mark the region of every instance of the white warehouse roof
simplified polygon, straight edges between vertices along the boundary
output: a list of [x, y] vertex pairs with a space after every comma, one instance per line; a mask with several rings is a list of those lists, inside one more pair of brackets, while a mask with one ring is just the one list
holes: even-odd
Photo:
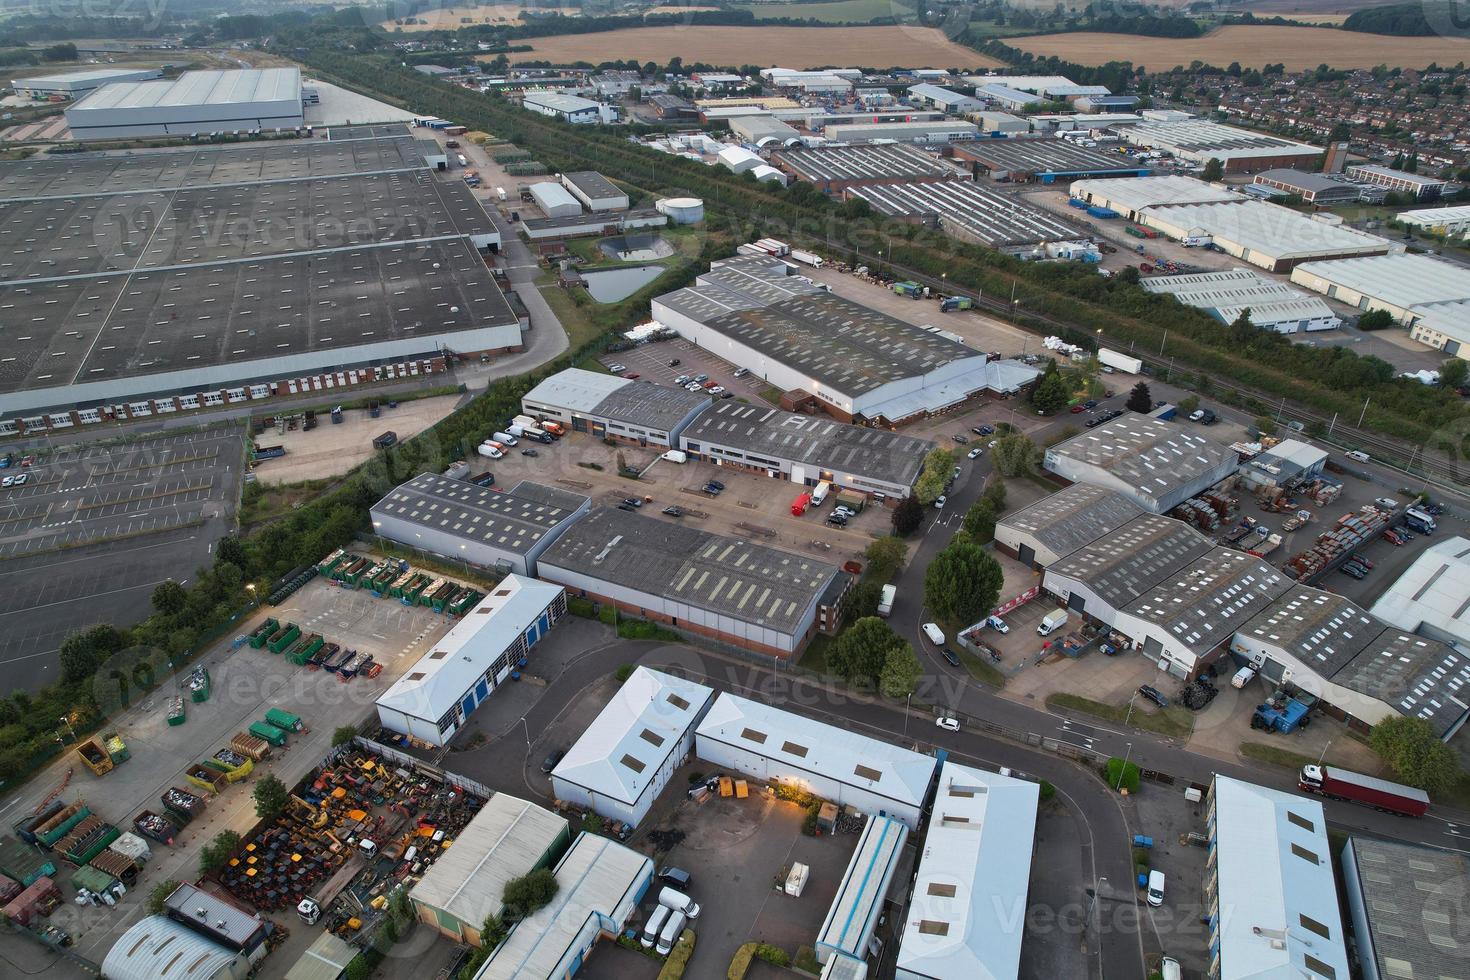
[[1323, 808], [1319, 802], [1223, 776], [1216, 776], [1212, 787], [1219, 909], [1220, 975], [1230, 977], [1350, 977], [1350, 972]]
[[563, 588], [516, 574], [508, 575], [425, 655], [376, 700], [378, 705], [433, 722], [450, 710], [518, 636], [530, 627]]
[[1304, 263], [1293, 270], [1293, 281], [1310, 285], [1306, 277], [1317, 277], [1337, 286], [1367, 295], [1389, 305], [1405, 309], [1427, 303], [1470, 299], [1470, 269], [1424, 255], [1400, 253], [1381, 256]]
[[1242, 196], [1228, 189], [1186, 176], [1164, 175], [1130, 178], [1100, 178], [1076, 180], [1069, 186], [1072, 197], [1085, 198], [1091, 194], [1092, 200], [1106, 202], [1108, 206], [1121, 211], [1139, 211], [1145, 208], [1173, 204], [1237, 201], [1243, 200]]
[[1438, 542], [1424, 550], [1408, 569], [1401, 574], [1370, 610], [1373, 615], [1403, 630], [1415, 632], [1424, 624], [1460, 642], [1470, 642], [1470, 539], [1456, 535]]
[[902, 931], [896, 969], [907, 975], [937, 977], [1000, 978], [1017, 976], [1024, 930], [1017, 927], [1012, 914], [1026, 907], [1040, 788], [1035, 783], [946, 762], [941, 770], [933, 810], [917, 868], [913, 897]]
[[102, 974], [110, 980], [211, 980], [244, 978], [251, 967], [245, 957], [230, 951], [188, 928], [161, 915], [153, 915], [143, 919], [126, 931], [109, 950], [102, 964]]
[[301, 80], [299, 68], [189, 71], [172, 80], [113, 83], [95, 90], [76, 103], [72, 109], [127, 109], [203, 105], [224, 105], [294, 100], [299, 102], [301, 97]]
[[698, 736], [744, 751], [762, 755], [791, 768], [805, 770], [883, 796], [910, 807], [921, 807], [936, 765], [935, 758], [748, 699], [722, 692], [696, 731]]
[[714, 696], [713, 689], [672, 675], [640, 666], [631, 674], [611, 700], [557, 765], [553, 775], [602, 796], [630, 805], [636, 804], [650, 780], [658, 775], [667, 756], [675, 748]]
[[550, 214], [562, 208], [575, 208], [575, 213], [580, 214], [583, 210], [582, 204], [563, 185], [550, 181], [544, 181], [530, 185], [529, 190], [542, 210]]
[[1153, 223], [1165, 222], [1184, 233], [1198, 229], [1222, 242], [1234, 243], [1257, 255], [1269, 256], [1279, 260], [1382, 248], [1387, 251], [1391, 244], [1381, 237], [1305, 216], [1288, 208], [1258, 200], [1243, 200], [1238, 202], [1224, 202], [1164, 205], [1151, 209], [1149, 215]]

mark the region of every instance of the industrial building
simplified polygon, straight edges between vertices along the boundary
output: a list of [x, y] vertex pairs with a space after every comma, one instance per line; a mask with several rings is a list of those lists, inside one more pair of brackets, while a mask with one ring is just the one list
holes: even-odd
[[565, 217], [523, 218], [520, 224], [521, 231], [529, 241], [538, 241], [597, 235], [612, 235], [640, 229], [667, 226], [668, 216], [655, 209], [640, 209], [617, 212], [576, 213]]
[[976, 171], [986, 173], [995, 180], [1049, 184], [1061, 179], [1071, 180], [1095, 177], [1111, 177], [1116, 178], [1146, 176], [1152, 171], [1148, 165], [1116, 153], [1104, 153], [1068, 140], [1051, 137], [1024, 137], [1011, 139], [973, 141], [954, 148], [955, 159], [972, 161]]
[[376, 701], [380, 725], [434, 746], [446, 746], [474, 712], [513, 671], [566, 612], [566, 598], [563, 588], [518, 575], [508, 575]]
[[360, 950], [332, 932], [322, 931], [285, 974], [285, 980], [343, 980], [348, 966], [359, 954]]
[[694, 731], [714, 701], [715, 693], [711, 688], [656, 670], [638, 666], [556, 766], [551, 777], [555, 797], [592, 810], [604, 818], [637, 827], [677, 770], [694, 752]]
[[1395, 716], [1424, 719], [1439, 737], [1446, 740], [1462, 727], [1470, 710], [1470, 659], [1449, 645], [1390, 626], [1339, 595], [1297, 584], [1236, 632], [1230, 651], [1256, 668], [1270, 685], [1290, 685], [1319, 699], [1323, 710], [1362, 732]]
[[1298, 197], [1305, 203], [1317, 205], [1327, 205], [1358, 202], [1362, 191], [1354, 184], [1328, 175], [1289, 169], [1272, 169], [1255, 174], [1252, 184], [1270, 188]]
[[590, 211], [596, 212], [628, 210], [630, 204], [628, 196], [613, 183], [601, 174], [594, 171], [581, 171], [562, 174], [560, 178], [562, 185]]
[[1382, 238], [1350, 228], [1328, 215], [1306, 216], [1288, 208], [1263, 201], [1247, 199], [1242, 201], [1168, 205], [1150, 208], [1138, 219], [1140, 223], [1177, 240], [1206, 239], [1221, 251], [1271, 272], [1286, 272], [1298, 264], [1318, 260], [1383, 255], [1398, 248]]
[[1028, 106], [1046, 101], [1045, 95], [1019, 90], [995, 83], [987, 83], [976, 88], [976, 96], [1011, 111], [1022, 111]]
[[1325, 468], [1328, 452], [1296, 439], [1284, 439], [1245, 462], [1241, 469], [1242, 482], [1247, 488], [1278, 487], [1288, 491], [1319, 477]]
[[1162, 175], [1133, 178], [1082, 179], [1071, 184], [1069, 190], [1072, 198], [1097, 206], [1112, 209], [1128, 220], [1140, 221], [1148, 209], [1164, 205], [1216, 202], [1238, 202], [1244, 200], [1240, 195], [1224, 187], [1185, 176]]
[[562, 980], [576, 973], [600, 938], [615, 939], [648, 892], [653, 880], [654, 865], [648, 857], [608, 838], [583, 831], [554, 869], [557, 890], [550, 902], [516, 924], [475, 975], [475, 980]]
[[1230, 269], [1222, 271], [1142, 278], [1139, 283], [1148, 292], [1172, 294], [1180, 303], [1204, 310], [1225, 324], [1231, 324], [1245, 311], [1249, 311], [1251, 324], [1259, 328], [1285, 334], [1335, 329], [1341, 326], [1342, 320], [1324, 301], [1276, 280], [1267, 279], [1249, 270]]
[[736, 647], [780, 658], [793, 658], [817, 630], [836, 631], [837, 606], [852, 578], [832, 565], [776, 549], [613, 508], [598, 508], [564, 532], [538, 562], [538, 575], [580, 595], [614, 605], [625, 612]]
[[169, 919], [206, 938], [229, 951], [238, 953], [256, 964], [269, 952], [266, 943], [269, 933], [266, 922], [252, 910], [240, 907], [232, 901], [189, 883], [180, 883], [168, 894], [163, 904], [163, 914]]
[[1347, 910], [1358, 967], [1364, 980], [1396, 980], [1400, 978], [1447, 978], [1465, 974], [1462, 942], [1457, 933], [1459, 899], [1470, 876], [1470, 860], [1463, 851], [1354, 835], [1344, 845], [1340, 859]]
[[927, 121], [872, 123], [849, 123], [828, 125], [824, 127], [823, 134], [830, 142], [857, 143], [889, 140], [920, 144], [940, 144], [972, 139], [978, 135], [978, 128], [974, 123], [950, 119]]
[[908, 99], [914, 104], [928, 107], [955, 114], [961, 114], [980, 110], [984, 104], [982, 100], [973, 96], [962, 94], [941, 86], [928, 83], [922, 83], [907, 88]]
[[1210, 975], [1226, 979], [1280, 976], [1339, 978], [1351, 976], [1323, 805], [1296, 793], [1288, 793], [1217, 775], [1205, 799], [1212, 871], [1205, 880], [1204, 910], [1209, 919]]
[[1014, 195], [1003, 194], [966, 181], [869, 184], [849, 187], [845, 194], [850, 198], [858, 198], [883, 215], [927, 223], [936, 221], [942, 230], [956, 238], [1014, 254], [1032, 256], [1039, 244], [1085, 240], [1088, 233]]
[[1056, 597], [1070, 610], [1112, 626], [1122, 611], [1138, 601], [1161, 582], [1210, 553], [1214, 543], [1184, 522], [1152, 514], [1145, 514], [1101, 536], [1046, 567], [1043, 588]]
[[369, 509], [375, 533], [383, 538], [458, 562], [464, 562], [501, 573], [536, 575], [536, 560], [572, 521], [591, 510], [590, 498], [563, 489], [523, 480], [506, 491], [432, 473], [423, 473], [391, 491]]
[[735, 695], [720, 693], [696, 731], [696, 756], [705, 762], [742, 773], [758, 781], [799, 788], [840, 807], [848, 806], [867, 815], [893, 818], [911, 831], [917, 829], [938, 762], [934, 757]]
[[749, 115], [730, 118], [728, 122], [731, 132], [743, 142], [763, 148], [772, 144], [786, 145], [799, 144], [802, 136], [796, 129], [772, 115]]
[[1408, 227], [1422, 231], [1452, 237], [1461, 237], [1470, 231], [1470, 205], [1459, 205], [1406, 211], [1395, 214], [1394, 220]]
[[1075, 107], [1082, 113], [1109, 113], [1128, 112], [1134, 110], [1139, 102], [1139, 97], [1130, 95], [1096, 94], [1082, 94], [1072, 100]]
[[570, 847], [572, 830], [564, 818], [534, 803], [498, 792], [487, 801], [455, 839], [454, 846], [443, 853], [410, 889], [409, 896], [419, 920], [453, 942], [482, 947], [481, 929], [489, 916], [499, 916], [504, 908], [502, 894], [507, 883], [534, 870], [552, 865]]
[[583, 209], [581, 202], [565, 187], [549, 180], [530, 184], [528, 190], [535, 204], [547, 218], [561, 218], [578, 217], [582, 215]]
[[1121, 127], [1138, 124], [1143, 120], [1139, 114], [1119, 112], [1104, 112], [1086, 113], [1074, 112], [1072, 113], [1044, 113], [1027, 116], [1032, 129], [1036, 133], [1046, 133], [1076, 131], [1098, 134], [1105, 130], [1115, 130]]
[[525, 109], [572, 124], [616, 123], [618, 110], [612, 106], [560, 92], [534, 91], [523, 95], [522, 105]]
[[915, 875], [912, 895], [899, 934], [895, 976], [900, 980], [933, 980], [937, 978], [998, 978], [1019, 976], [1021, 950], [1026, 930], [1017, 926], [1014, 916], [1027, 906], [1040, 788], [1036, 783], [945, 761], [940, 769], [937, 789]]
[[711, 396], [698, 392], [574, 368], [569, 368], [545, 379], [522, 398], [523, 411], [532, 417], [555, 420], [578, 432], [590, 432], [595, 439], [612, 439], [641, 446], [680, 447], [680, 435], [695, 418], [711, 406]]
[[856, 848], [839, 883], [836, 895], [813, 945], [818, 962], [825, 964], [835, 956], [865, 963], [871, 941], [884, 911], [887, 893], [902, 858], [909, 830], [898, 820], [882, 816], [870, 816], [865, 823]]
[[1423, 316], [1420, 308], [1430, 304], [1470, 300], [1470, 269], [1429, 256], [1402, 253], [1344, 261], [1306, 263], [1293, 269], [1291, 278], [1293, 282], [1362, 311], [1381, 309], [1412, 329]]
[[300, 129], [304, 124], [301, 78], [298, 67], [256, 69], [189, 71], [172, 80], [117, 82], [95, 89], [64, 109], [68, 126], [75, 140], [88, 140], [205, 135], [222, 132]]
[[[0, 245], [0, 309], [28, 329], [7, 341], [8, 360], [0, 374], [1, 426], [47, 427], [46, 411], [70, 425], [317, 389], [316, 375], [331, 370], [336, 388], [377, 377], [411, 359], [414, 373], [426, 373], [449, 346], [457, 353], [520, 351], [522, 326], [478, 253], [500, 241], [494, 225], [462, 181], [439, 180], [424, 144], [399, 126], [333, 130], [334, 138], [204, 147], [190, 146], [119, 155], [84, 153], [0, 162], [0, 201], [12, 214]], [[202, 215], [228, 215], [273, 233], [201, 235]], [[175, 302], [178, 296], [198, 298], [184, 309]], [[372, 365], [365, 372], [343, 370], [344, 365]]]
[[[997, 110], [984, 110], [978, 113], [981, 132], [994, 137], [1005, 137], [1022, 135], [1031, 132], [1030, 122], [1025, 118]], [[959, 156], [959, 147], [956, 147], [956, 156]]]
[[1448, 354], [1470, 360], [1470, 300], [1453, 301], [1423, 304], [1414, 308], [1416, 319], [1410, 330], [1411, 338]]
[[1320, 148], [1295, 141], [1209, 121], [1191, 120], [1182, 122], [1159, 122], [1143, 121], [1119, 130], [1119, 135], [1130, 144], [1168, 153], [1187, 162], [1203, 165], [1217, 158], [1229, 174], [1245, 174], [1280, 168], [1313, 168], [1324, 151]]
[[1458, 645], [1470, 644], [1470, 539], [1456, 535], [1437, 542], [1425, 549], [1372, 606], [1372, 614], [1399, 629]]
[[652, 318], [702, 347], [750, 371], [785, 392], [800, 392], [843, 422], [863, 419], [890, 425], [948, 410], [979, 396], [1017, 392], [1040, 376], [1035, 369], [1015, 361], [993, 361], [943, 331], [916, 326], [832, 294], [794, 275], [786, 263], [766, 256], [742, 256], [716, 264], [691, 286], [653, 299]]
[[1074, 483], [1086, 483], [1120, 492], [1151, 513], [1165, 513], [1236, 472], [1238, 461], [1236, 453], [1209, 437], [1174, 422], [1128, 413], [1046, 449], [1044, 468]]
[[18, 97], [40, 100], [59, 98], [74, 100], [106, 84], [146, 81], [159, 78], [162, 74], [162, 68], [97, 68], [13, 79], [11, 86]]
[[1131, 498], [1116, 491], [1084, 483], [1076, 483], [1008, 515], [997, 523], [994, 538], [997, 549], [1034, 569], [1044, 569], [1107, 534], [1116, 531], [1145, 513]]
[[1370, 164], [1349, 164], [1345, 169], [1345, 175], [1348, 179], [1385, 188], [1391, 192], [1407, 193], [1420, 200], [1431, 200], [1439, 198], [1450, 185], [1450, 181], [1443, 179]]
[[933, 442], [871, 427], [851, 425], [824, 417], [787, 412], [768, 406], [729, 400], [715, 403], [683, 429], [678, 444], [688, 455], [722, 466], [757, 472], [803, 486], [814, 486], [825, 480], [836, 489], [851, 489], [866, 494], [881, 493], [895, 500], [908, 496], [919, 475], [925, 454], [935, 447]]
[[785, 171], [812, 184], [825, 193], [837, 193], [852, 187], [876, 184], [966, 180], [968, 173], [934, 155], [915, 146], [903, 144], [876, 144], [870, 145], [785, 149], [774, 154], [773, 161]]
[[718, 163], [728, 169], [733, 173], [740, 174], [764, 165], [764, 160], [757, 154], [741, 146], [728, 146], [718, 152], [716, 158]]
[[1074, 81], [1064, 76], [1024, 75], [1003, 75], [988, 74], [965, 76], [964, 81], [977, 88], [988, 85], [996, 85], [1039, 96], [1050, 89], [1077, 85]]
[[249, 959], [162, 915], [151, 915], [142, 919], [122, 933], [108, 951], [102, 963], [102, 975], [111, 980], [246, 980], [255, 967]]

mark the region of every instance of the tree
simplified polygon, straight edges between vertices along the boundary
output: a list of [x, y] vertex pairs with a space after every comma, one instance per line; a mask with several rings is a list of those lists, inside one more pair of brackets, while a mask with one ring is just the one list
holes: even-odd
[[1025, 435], [1018, 432], [1001, 437], [991, 452], [992, 464], [997, 472], [1006, 477], [1014, 477], [1036, 473], [1042, 457], [1040, 449]]
[[224, 866], [241, 844], [241, 836], [235, 831], [227, 830], [218, 834], [199, 851], [199, 865], [201, 873], [206, 875]]
[[867, 617], [876, 616], [883, 586], [879, 581], [865, 576], [852, 587], [843, 598], [840, 607], [840, 622], [849, 623]]
[[1405, 783], [1423, 789], [1432, 796], [1439, 796], [1451, 790], [1462, 776], [1457, 754], [1437, 737], [1426, 720], [1414, 717], [1398, 716], [1379, 723], [1373, 730], [1369, 744]]
[[249, 556], [244, 546], [237, 537], [228, 535], [221, 538], [217, 543], [215, 555], [217, 562], [227, 562], [234, 565], [244, 571], [248, 571], [250, 567]]
[[348, 725], [336, 727], [333, 733], [331, 741], [332, 748], [343, 745], [351, 742], [358, 733], [356, 726]]
[[958, 541], [948, 546], [935, 557], [926, 571], [924, 585], [924, 604], [940, 619], [950, 624], [963, 626], [978, 621], [996, 605], [1003, 582], [1003, 573], [995, 558], [978, 545], [967, 541]]
[[894, 699], [905, 698], [915, 692], [918, 679], [922, 676], [922, 668], [910, 645], [906, 643], [901, 646], [889, 650], [882, 667], [879, 680], [879, 690], [883, 696]]
[[1198, 396], [1194, 395], [1189, 395], [1179, 400], [1176, 406], [1179, 413], [1188, 416], [1198, 409], [1200, 405], [1200, 400]]
[[910, 494], [900, 500], [891, 515], [891, 525], [896, 535], [906, 536], [916, 531], [922, 522], [924, 511], [916, 495]]
[[885, 620], [874, 615], [855, 621], [837, 637], [828, 651], [827, 662], [829, 668], [850, 682], [879, 683], [890, 651], [907, 645], [894, 631]]
[[147, 912], [152, 915], [159, 915], [163, 913], [166, 900], [180, 885], [180, 881], [169, 879], [155, 885], [150, 892], [147, 904]]
[[283, 782], [273, 774], [266, 774], [256, 783], [253, 793], [257, 816], [265, 820], [274, 820], [284, 811], [289, 800], [289, 791]]
[[962, 530], [976, 542], [981, 544], [988, 543], [994, 536], [997, 515], [992, 501], [983, 496], [968, 508], [962, 520]]
[[555, 897], [559, 886], [551, 869], [543, 867], [511, 880], [504, 886], [502, 898], [504, 910], [501, 918], [509, 924], [517, 923], [547, 904]]
[[1388, 328], [1394, 324], [1394, 318], [1387, 310], [1379, 309], [1373, 309], [1365, 312], [1358, 317], [1357, 326], [1360, 330], [1371, 331]]
[[867, 576], [879, 582], [886, 582], [902, 568], [907, 556], [907, 547], [900, 538], [893, 536], [883, 536], [871, 542], [864, 553], [868, 563]]
[[124, 635], [110, 625], [102, 624], [69, 636], [62, 642], [58, 655], [64, 683], [72, 683], [91, 677], [111, 655], [122, 649], [126, 641]]
[[1237, 316], [1228, 327], [1228, 334], [1233, 344], [1244, 347], [1249, 345], [1261, 336], [1252, 319], [1250, 308], [1244, 308]]
[[500, 917], [495, 915], [489, 915], [482, 925], [481, 934], [482, 948], [487, 951], [493, 951], [506, 937], [508, 930]]
[[158, 585], [154, 590], [151, 597], [151, 603], [158, 612], [169, 617], [174, 617], [183, 611], [187, 603], [188, 595], [184, 588], [176, 581], [169, 579]]
[[1205, 165], [1201, 175], [1202, 179], [1208, 182], [1218, 181], [1222, 179], [1224, 170], [1222, 161], [1217, 158], [1212, 157]]
[[1007, 487], [1003, 479], [998, 474], [987, 486], [982, 494], [982, 498], [990, 501], [994, 507], [997, 514], [1004, 511], [1007, 497]]
[[1046, 414], [1052, 414], [1064, 408], [1071, 397], [1071, 389], [1060, 372], [1046, 374], [1033, 388], [1030, 395], [1030, 400], [1037, 410]]
[[944, 491], [944, 487], [950, 477], [954, 463], [954, 453], [947, 449], [936, 447], [925, 456], [921, 473], [916, 483], [915, 490], [920, 505], [930, 505]]
[[1153, 409], [1153, 398], [1148, 384], [1144, 382], [1138, 382], [1131, 390], [1125, 405], [1127, 410], [1141, 414], [1146, 414]]
[[1254, 418], [1254, 426], [1259, 433], [1264, 436], [1273, 436], [1277, 431], [1278, 427], [1276, 422], [1270, 415], [1261, 415]]
[[1443, 362], [1439, 370], [1441, 386], [1452, 388], [1456, 388], [1465, 384], [1470, 371], [1470, 363], [1456, 356]]

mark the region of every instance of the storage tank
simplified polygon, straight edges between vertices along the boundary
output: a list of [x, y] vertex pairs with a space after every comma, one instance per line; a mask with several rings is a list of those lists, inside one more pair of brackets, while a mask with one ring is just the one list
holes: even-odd
[[704, 219], [704, 207], [702, 199], [689, 197], [663, 199], [658, 201], [655, 206], [659, 212], [667, 216], [672, 223], [676, 225], [696, 224]]

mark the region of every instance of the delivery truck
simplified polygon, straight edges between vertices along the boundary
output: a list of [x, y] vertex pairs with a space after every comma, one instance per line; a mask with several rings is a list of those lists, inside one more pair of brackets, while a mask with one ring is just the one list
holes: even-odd
[[1052, 609], [1042, 619], [1037, 628], [1037, 634], [1041, 636], [1047, 636], [1065, 626], [1068, 620], [1068, 612], [1063, 609]]
[[1299, 787], [1303, 791], [1341, 800], [1356, 802], [1398, 815], [1419, 817], [1426, 813], [1430, 804], [1429, 796], [1422, 790], [1370, 776], [1324, 765], [1306, 765], [1300, 770]]
[[1125, 373], [1132, 374], [1140, 374], [1143, 366], [1141, 359], [1103, 348], [1099, 348], [1097, 355], [1099, 363]]
[[886, 618], [890, 616], [896, 599], [896, 586], [892, 584], [885, 584], [882, 588], [877, 613], [881, 617]]

